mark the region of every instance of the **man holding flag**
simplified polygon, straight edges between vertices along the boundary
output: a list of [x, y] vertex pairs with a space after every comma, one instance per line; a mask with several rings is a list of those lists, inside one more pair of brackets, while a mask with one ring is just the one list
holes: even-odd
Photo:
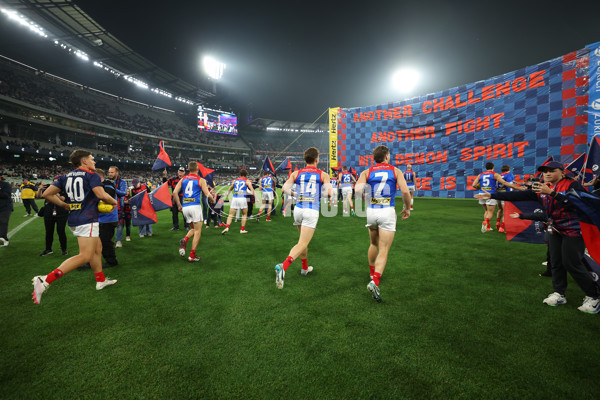
[[583, 312], [590, 313], [598, 313], [600, 309], [600, 301], [595, 283], [582, 262], [585, 250], [585, 244], [581, 234], [580, 219], [574, 206], [566, 195], [569, 190], [584, 191], [580, 183], [565, 176], [563, 163], [552, 161], [539, 167], [537, 171], [542, 172], [545, 184], [535, 182], [531, 190], [496, 193], [483, 192], [473, 197], [482, 200], [492, 199], [513, 201], [532, 200], [538, 201], [551, 220], [551, 233], [549, 237], [549, 245], [552, 264], [552, 281], [554, 292], [542, 301], [549, 306], [558, 306], [567, 302], [565, 295], [567, 284], [567, 270], [586, 295], [582, 304], [578, 309]]

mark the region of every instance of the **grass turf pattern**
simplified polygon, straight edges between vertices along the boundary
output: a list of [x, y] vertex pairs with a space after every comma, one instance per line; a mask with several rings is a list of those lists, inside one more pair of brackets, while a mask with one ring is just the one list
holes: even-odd
[[[285, 398], [545, 398], [596, 399], [598, 385], [596, 375], [600, 318], [577, 311], [584, 295], [570, 279], [566, 306], [548, 307], [541, 302], [552, 291], [550, 279], [538, 277], [546, 252], [545, 246], [506, 242], [503, 233], [480, 233], [482, 211], [475, 200], [417, 199], [409, 221], [398, 221], [395, 240], [380, 285], [383, 303], [377, 304], [366, 289], [370, 274], [366, 257], [368, 238], [364, 218], [340, 216], [320, 219], [307, 258], [315, 270], [305, 278], [300, 275], [300, 259], [287, 270], [284, 290], [275, 288], [274, 265], [284, 260], [299, 236], [291, 218], [275, 217], [271, 223], [248, 221], [246, 235], [239, 235], [240, 222], [234, 223], [226, 237], [217, 229], [204, 229], [197, 253], [203, 261], [191, 264], [178, 255], [178, 243], [185, 231], [170, 232], [170, 211], [161, 211], [152, 237], [140, 239], [134, 227], [131, 240], [116, 250], [120, 265], [104, 272], [119, 283], [97, 292], [92, 271], [74, 271], [55, 282], [43, 296], [41, 305], [33, 305], [31, 277], [49, 272], [63, 261], [56, 236], [53, 255], [38, 257], [44, 246], [43, 218], [31, 222], [12, 238], [9, 247], [0, 248], [0, 284], [2, 355], [0, 359], [0, 399], [46, 399]], [[22, 206], [15, 205], [10, 230], [24, 221]], [[77, 253], [76, 239], [67, 231], [70, 256]]]

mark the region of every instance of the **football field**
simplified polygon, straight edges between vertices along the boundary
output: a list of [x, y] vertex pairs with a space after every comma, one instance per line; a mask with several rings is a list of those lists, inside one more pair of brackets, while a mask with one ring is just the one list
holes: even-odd
[[[307, 278], [300, 275], [300, 259], [287, 270], [284, 289], [276, 289], [273, 265], [283, 261], [299, 236], [290, 219], [277, 215], [271, 223], [248, 221], [246, 235], [239, 235], [239, 222], [223, 237], [218, 229], [204, 229], [198, 251], [202, 262], [191, 264], [178, 255], [178, 242], [185, 231], [171, 232], [171, 212], [159, 211], [153, 237], [140, 238], [132, 227], [132, 240], [116, 250], [120, 265], [104, 272], [119, 283], [97, 292], [92, 271], [74, 271], [55, 282], [44, 294], [40, 306], [31, 301], [31, 277], [48, 273], [63, 261], [56, 236], [52, 255], [38, 256], [44, 248], [43, 218], [38, 218], [13, 235], [9, 247], [0, 248], [1, 355], [0, 360], [0, 399], [193, 399], [197, 398], [284, 399], [448, 399], [598, 399], [600, 316], [578, 312], [584, 294], [570, 278], [566, 306], [548, 307], [541, 302], [552, 290], [550, 279], [539, 277], [546, 254], [546, 246], [507, 242], [502, 233], [480, 233], [482, 210], [475, 200], [418, 199], [408, 221], [398, 221], [396, 236], [380, 286], [383, 302], [377, 304], [365, 287], [370, 280], [367, 260], [368, 236], [363, 217], [321, 217], [307, 257], [314, 270]], [[23, 207], [16, 204], [9, 230], [25, 221]], [[77, 252], [76, 239], [67, 231], [70, 256]]]

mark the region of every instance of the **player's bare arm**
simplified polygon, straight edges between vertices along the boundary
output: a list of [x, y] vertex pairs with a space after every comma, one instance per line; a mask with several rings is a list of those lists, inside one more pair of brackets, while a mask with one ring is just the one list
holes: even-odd
[[333, 197], [333, 190], [330, 181], [330, 177], [327, 173], [323, 172], [321, 174], [321, 178], [323, 182], [323, 186], [326, 190], [327, 195], [328, 199]]
[[297, 177], [298, 173], [297, 171], [292, 173], [288, 179], [284, 184], [282, 188], [282, 191], [286, 194], [290, 196], [293, 196], [291, 189]]
[[207, 198], [209, 200], [212, 202], [214, 202], [214, 197], [213, 197], [211, 192], [208, 190], [208, 186], [206, 180], [203, 178], [201, 178], [201, 187], [204, 194]]
[[410, 201], [411, 201], [409, 189], [403, 174], [398, 168], [394, 167], [394, 173], [395, 173], [398, 186], [401, 192], [402, 198], [404, 205], [401, 215], [402, 215], [401, 220], [405, 220], [410, 217]]
[[355, 196], [357, 197], [360, 195], [364, 201], [365, 196], [364, 189], [364, 188], [367, 181], [368, 174], [368, 170], [364, 170], [361, 174], [356, 182], [355, 191]]

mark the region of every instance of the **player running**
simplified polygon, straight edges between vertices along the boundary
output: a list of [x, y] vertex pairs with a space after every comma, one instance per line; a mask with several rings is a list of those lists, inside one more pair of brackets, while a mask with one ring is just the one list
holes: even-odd
[[[492, 194], [496, 192], [498, 182], [507, 187], [519, 190], [524, 190], [519, 186], [508, 182], [503, 179], [500, 174], [494, 172], [494, 164], [488, 161], [485, 165], [486, 171], [482, 172], [475, 180], [472, 185], [474, 187], [479, 186], [479, 194], [488, 193]], [[490, 220], [493, 216], [494, 211], [497, 204], [497, 200], [489, 198], [491, 199], [479, 199], [479, 204], [481, 204], [484, 210], [484, 220], [482, 223], [481, 232], [483, 233], [488, 232], [493, 230], [490, 224]]]
[[397, 168], [389, 164], [390, 154], [388, 147], [381, 145], [374, 149], [373, 158], [376, 164], [361, 173], [356, 186], [356, 196], [363, 195], [366, 183], [368, 205], [367, 212], [367, 223], [365, 227], [369, 228], [370, 244], [368, 251], [368, 257], [371, 280], [366, 287], [377, 302], [382, 302], [379, 286], [380, 280], [386, 266], [389, 251], [395, 235], [397, 217], [395, 207], [396, 187], [400, 188], [404, 207], [401, 213], [403, 221], [410, 217], [410, 193], [402, 172]]
[[[505, 232], [504, 215], [504, 200], [497, 203], [498, 207], [497, 216], [496, 228], [499, 232], [503, 233]], [[501, 169], [501, 176], [506, 182], [513, 183], [515, 179], [514, 175], [510, 171], [510, 166], [504, 164]], [[497, 182], [496, 187], [496, 192], [503, 192], [512, 191], [513, 189], [504, 185], [500, 182]]]
[[404, 172], [404, 177], [407, 184], [408, 189], [410, 193], [410, 208], [411, 212], [413, 210], [414, 198], [415, 187], [416, 177], [416, 173], [412, 170], [412, 166], [411, 164], [407, 164], [406, 168], [408, 169]]
[[[117, 201], [105, 192], [100, 176], [95, 173], [95, 160], [90, 152], [83, 150], [74, 150], [70, 156], [70, 161], [76, 169], [62, 176], [45, 190], [42, 196], [48, 201], [69, 211], [68, 224], [72, 234], [78, 238], [79, 254], [69, 258], [61, 263], [60, 266], [45, 276], [34, 276], [33, 281], [34, 288], [32, 297], [35, 304], [40, 304], [42, 295], [52, 282], [80, 266], [89, 262], [96, 279], [96, 290], [101, 290], [107, 286], [115, 284], [117, 280], [106, 279], [102, 270], [102, 262], [101, 258], [102, 246], [99, 237], [98, 204], [101, 200], [116, 207]], [[56, 195], [62, 191], [66, 193], [66, 201], [63, 201]]]
[[334, 206], [337, 206], [338, 183], [337, 177], [335, 175], [330, 178], [330, 182], [332, 189], [333, 195], [330, 199], [330, 202], [332, 202]]
[[[304, 152], [304, 159], [307, 165], [301, 170], [293, 172], [281, 189], [290, 196], [297, 196], [297, 201], [294, 211], [294, 223], [298, 228], [300, 236], [298, 242], [290, 251], [285, 261], [275, 266], [276, 282], [277, 288], [282, 289], [284, 285], [285, 272], [295, 259], [300, 257], [302, 264], [301, 274], [305, 276], [313, 270], [313, 266], [308, 266], [307, 257], [308, 246], [314, 234], [319, 217], [320, 205], [320, 198], [322, 189], [326, 191], [328, 197], [332, 196], [329, 174], [316, 168], [319, 161], [319, 151], [312, 146]], [[293, 184], [297, 186], [297, 193], [292, 193]]]
[[338, 174], [338, 178], [341, 185], [342, 194], [344, 209], [344, 215], [347, 215], [349, 205], [351, 215], [355, 217], [355, 213], [352, 200], [352, 196], [353, 184], [357, 181], [352, 174], [348, 170], [346, 166], [342, 166], [342, 171]]
[[242, 220], [240, 233], [243, 234], [249, 233], [245, 229], [245, 225], [247, 220], [248, 204], [247, 206], [246, 193], [249, 189], [253, 195], [255, 194], [252, 184], [247, 178], [247, 170], [243, 169], [240, 172], [240, 177], [235, 180], [230, 187], [225, 197], [226, 199], [233, 190], [234, 196], [231, 202], [226, 227], [222, 232], [224, 236], [229, 230], [230, 225], [237, 210], [242, 210]]
[[[172, 196], [177, 206], [178, 211], [182, 212], [186, 223], [191, 226], [185, 237], [180, 240], [179, 254], [183, 257], [186, 253], [186, 246], [189, 238], [193, 236], [192, 247], [188, 260], [190, 262], [197, 262], [201, 260], [196, 255], [196, 249], [201, 237], [203, 216], [202, 209], [202, 192], [210, 201], [214, 201], [212, 194], [209, 191], [205, 179], [198, 176], [198, 163], [194, 161], [188, 163], [189, 174], [181, 178], [173, 191]], [[181, 190], [183, 192], [182, 201], [179, 196]]]
[[274, 193], [275, 183], [273, 177], [266, 171], [264, 175], [259, 184], [259, 188], [262, 192], [262, 204], [260, 208], [259, 212], [256, 218], [257, 222], [258, 222], [264, 210], [265, 206], [268, 206], [266, 221], [269, 222], [271, 221], [270, 217], [274, 198]]

